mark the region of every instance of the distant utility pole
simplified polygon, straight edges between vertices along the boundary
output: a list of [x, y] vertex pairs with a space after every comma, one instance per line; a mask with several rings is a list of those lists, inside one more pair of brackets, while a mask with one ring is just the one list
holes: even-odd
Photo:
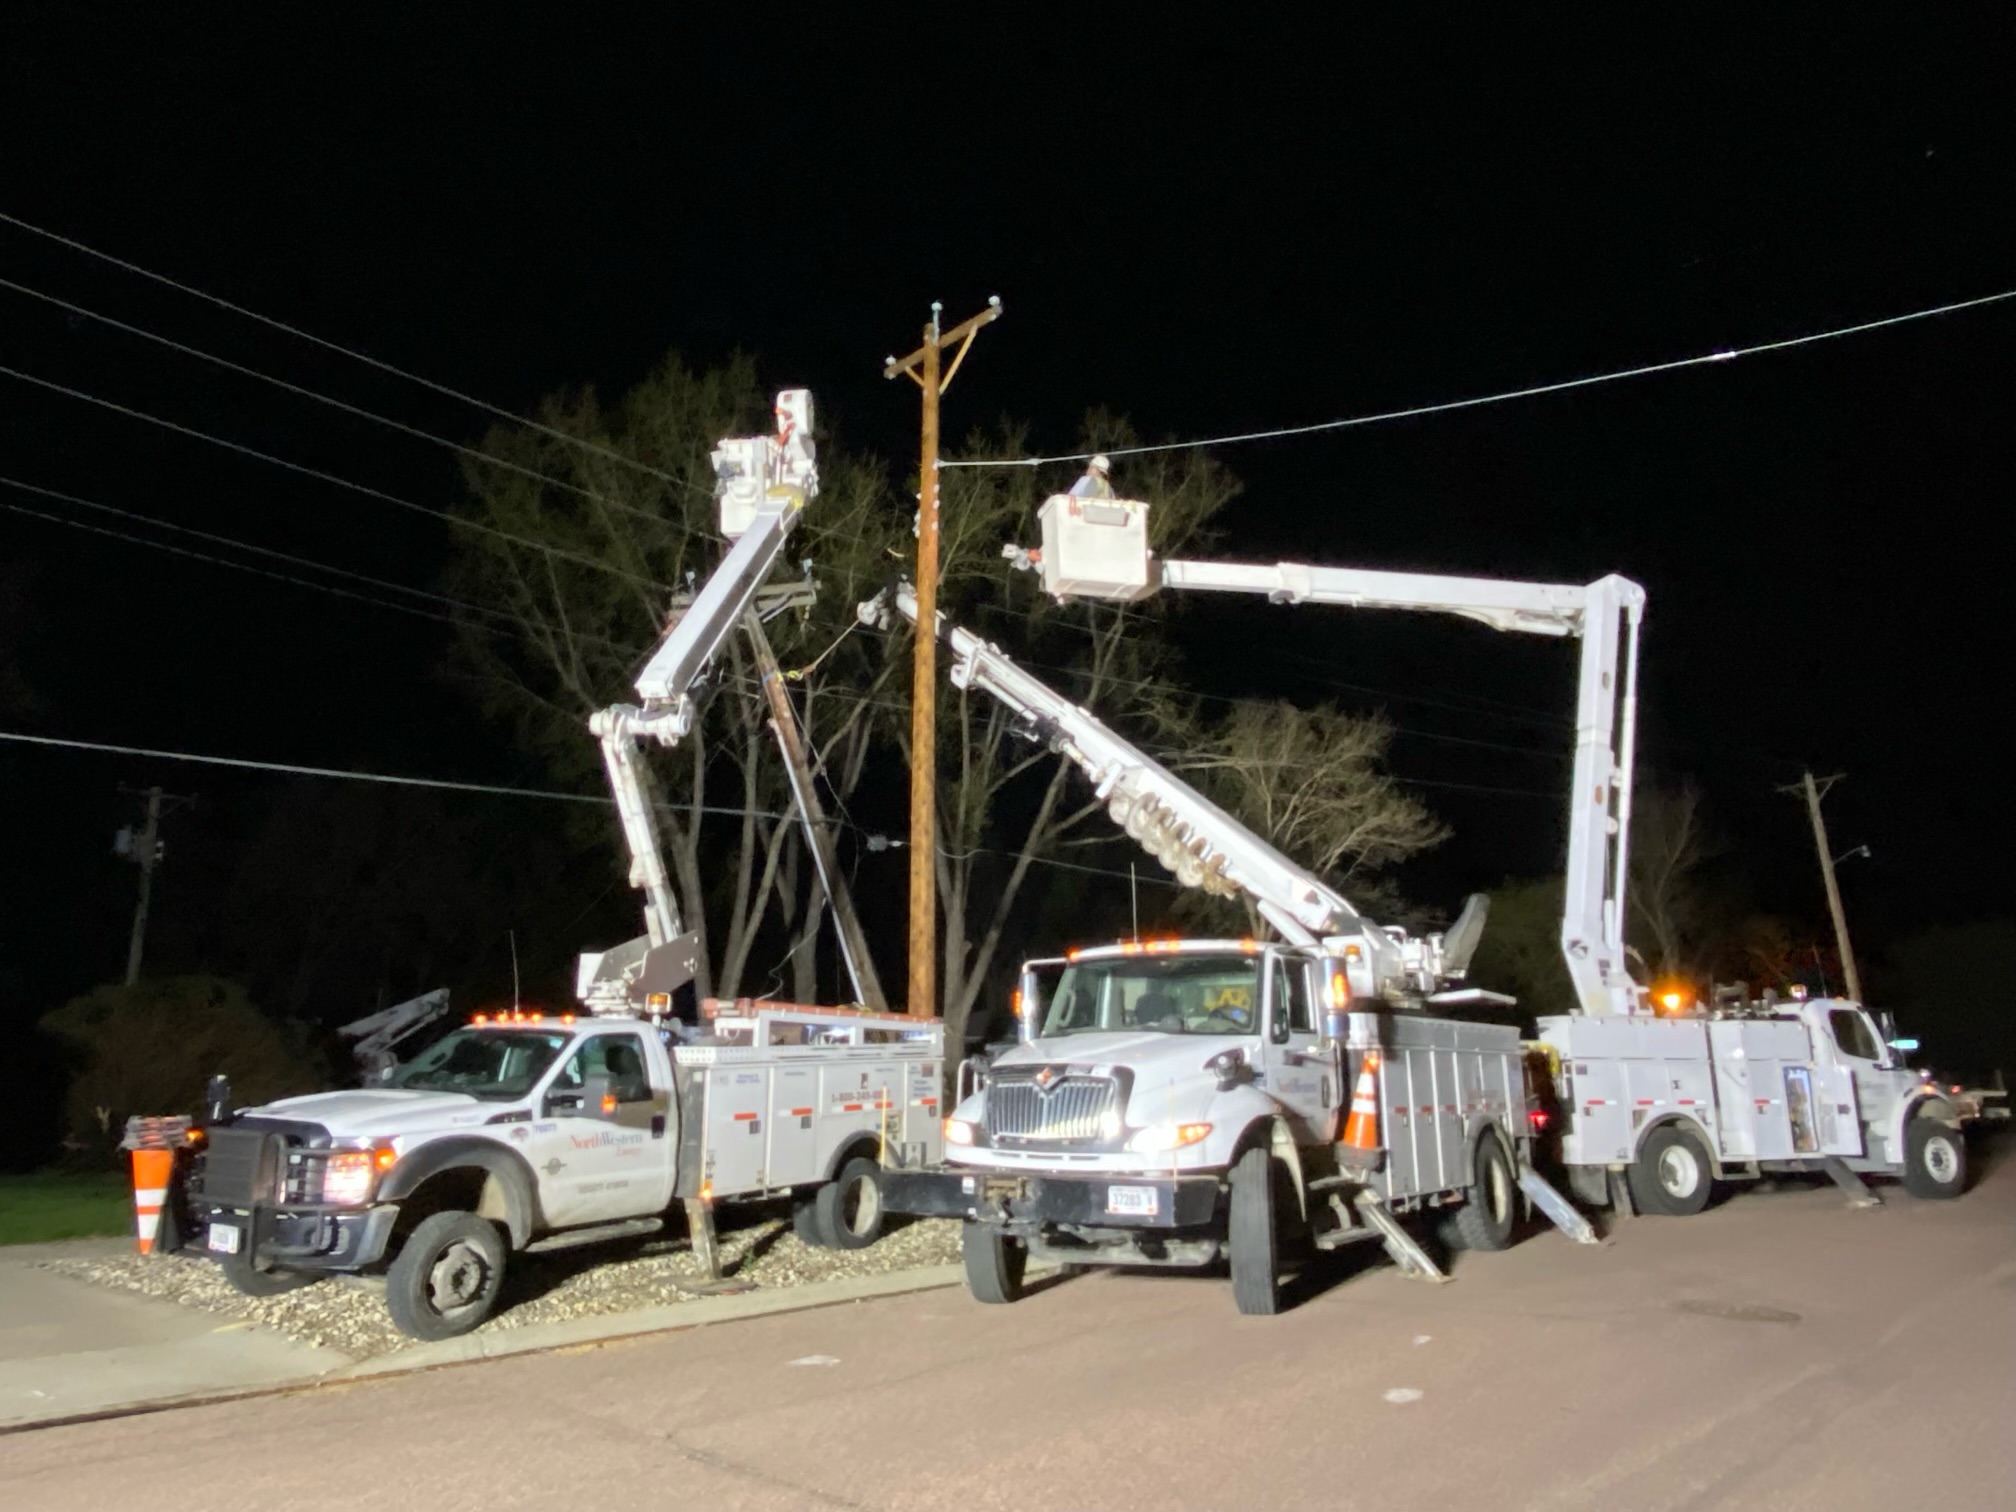
[[[940, 327], [941, 304], [933, 301], [931, 323], [924, 329], [922, 345], [906, 357], [886, 359], [884, 378], [908, 375], [921, 386], [923, 407], [916, 579], [914, 585], [918, 608], [913, 667], [911, 752], [909, 966], [906, 1012], [931, 1016], [936, 1001], [935, 836], [935, 696], [939, 521], [939, 404], [979, 330], [1002, 315], [1001, 301], [996, 295], [983, 312], [946, 331]], [[956, 342], [957, 351], [941, 375], [941, 351]]]
[[[158, 786], [143, 791], [147, 801], [143, 825], [137, 834], [129, 825], [115, 835], [114, 852], [135, 862], [140, 868], [139, 893], [130, 937], [125, 982], [130, 987], [138, 981], [151, 900], [151, 885], [154, 868], [162, 858], [166, 845], [159, 836], [159, 825], [164, 812], [164, 797], [173, 805], [193, 804], [196, 798], [165, 794]], [[122, 792], [140, 796], [143, 790], [121, 788]]]
[[1803, 774], [1801, 783], [1780, 787], [1778, 791], [1803, 797], [1808, 807], [1848, 995], [1853, 1001], [1863, 1001], [1860, 979], [1852, 949], [1843, 905], [1836, 878], [1834, 861], [1821, 808], [1822, 799], [1835, 783], [1843, 779], [1843, 773], [1816, 779], [1809, 770]]

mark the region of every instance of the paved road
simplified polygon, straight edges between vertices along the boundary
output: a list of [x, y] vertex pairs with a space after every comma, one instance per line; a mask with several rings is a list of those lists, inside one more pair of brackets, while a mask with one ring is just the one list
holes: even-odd
[[1181, 1277], [1099, 1275], [1056, 1285], [1012, 1308], [980, 1308], [956, 1292], [938, 1292], [299, 1394], [0, 1437], [0, 1479], [8, 1504], [43, 1512], [99, 1512], [134, 1500], [304, 1511], [390, 1504], [438, 1511], [587, 1505], [622, 1508], [1158, 1508], [1595, 1509], [1826, 1509], [2016, 1505], [2016, 1157], [2014, 1150], [1960, 1203], [1923, 1204], [1894, 1193], [1883, 1211], [1848, 1212], [1829, 1189], [1746, 1195], [1696, 1219], [1631, 1221], [1605, 1250], [1580, 1249], [1551, 1234], [1461, 1265], [1450, 1287], [1408, 1283], [1383, 1266], [1335, 1265], [1300, 1309], [1274, 1321], [1237, 1318], [1223, 1283]]

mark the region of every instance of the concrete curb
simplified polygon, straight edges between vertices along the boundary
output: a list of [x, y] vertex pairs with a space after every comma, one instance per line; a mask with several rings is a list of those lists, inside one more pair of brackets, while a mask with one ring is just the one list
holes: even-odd
[[332, 1371], [318, 1379], [329, 1381], [369, 1378], [690, 1329], [746, 1319], [814, 1309], [958, 1285], [963, 1281], [963, 1266], [948, 1264], [770, 1290], [758, 1290], [622, 1312], [484, 1332], [399, 1350]]

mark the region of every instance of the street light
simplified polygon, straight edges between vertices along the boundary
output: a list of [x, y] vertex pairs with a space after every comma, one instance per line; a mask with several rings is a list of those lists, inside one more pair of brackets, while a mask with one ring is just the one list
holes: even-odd
[[1846, 851], [1841, 855], [1833, 858], [1832, 864], [1837, 865], [1846, 860], [1855, 858], [1859, 856], [1873, 860], [1873, 852], [1866, 843]]

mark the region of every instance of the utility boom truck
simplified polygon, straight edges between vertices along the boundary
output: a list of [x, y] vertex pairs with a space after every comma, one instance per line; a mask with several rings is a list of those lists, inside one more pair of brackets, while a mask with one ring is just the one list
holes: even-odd
[[1581, 640], [1565, 903], [1560, 942], [1576, 997], [1575, 1012], [1537, 1020], [1564, 1123], [1561, 1152], [1573, 1186], [1587, 1201], [1676, 1215], [1701, 1211], [1714, 1179], [1746, 1180], [1777, 1171], [1823, 1170], [1863, 1205], [1877, 1200], [1857, 1178], [1865, 1173], [1900, 1178], [1916, 1196], [1953, 1197], [1965, 1186], [1965, 1150], [1956, 1103], [1909, 1071], [1859, 1003], [1838, 999], [1730, 1003], [1664, 1017], [1626, 970], [1624, 948], [1639, 635], [1646, 596], [1638, 585], [1615, 575], [1581, 587], [1303, 565], [1158, 561], [1147, 546], [1147, 505], [1056, 497], [1042, 506], [1042, 547], [1005, 551], [1017, 564], [1038, 571], [1051, 594], [1133, 601], [1164, 588], [1261, 594], [1278, 603], [1431, 610], [1472, 618], [1494, 628]]
[[[779, 395], [779, 435], [725, 440], [715, 454], [723, 530], [736, 544], [667, 632], [637, 680], [642, 707], [616, 706], [594, 716], [632, 863], [630, 880], [645, 893], [645, 936], [582, 959], [577, 988], [585, 1013], [483, 1013], [371, 1085], [238, 1110], [222, 1077], [212, 1081], [187, 1191], [201, 1246], [241, 1291], [264, 1296], [335, 1273], [384, 1270], [392, 1319], [415, 1338], [446, 1338], [477, 1326], [494, 1308], [509, 1256], [652, 1232], [681, 1204], [702, 1263], [718, 1281], [712, 1204], [718, 1199], [789, 1195], [801, 1238], [844, 1249], [871, 1243], [881, 1229], [884, 1166], [925, 1163], [941, 1152], [942, 1025], [934, 1019], [858, 1010], [708, 1001], [690, 1026], [674, 1010], [696, 973], [697, 936], [685, 929], [662, 855], [639, 738], [674, 744], [691, 729], [698, 686], [725, 638], [739, 628], [760, 642], [763, 586], [816, 482], [809, 393]], [[408, 1027], [412, 1014], [352, 1028]], [[845, 902], [836, 877], [826, 876], [837, 915]], [[788, 758], [794, 732], [777, 725]]]
[[[1282, 1248], [1379, 1241], [1405, 1270], [1432, 1277], [1441, 1273], [1397, 1215], [1436, 1209], [1449, 1244], [1491, 1250], [1510, 1243], [1520, 1187], [1578, 1240], [1595, 1241], [1586, 1223], [1532, 1168], [1524, 1056], [1515, 1027], [1454, 1017], [1493, 998], [1460, 983], [1484, 916], [1477, 898], [1448, 934], [1417, 938], [1374, 921], [1141, 751], [984, 642], [940, 619], [957, 687], [983, 689], [1017, 714], [1023, 733], [1063, 754], [1084, 772], [1116, 821], [1188, 885], [1251, 900], [1280, 939], [1134, 941], [1026, 965], [1020, 991], [1021, 1042], [984, 1066], [962, 1070], [962, 1098], [946, 1125], [946, 1167], [890, 1173], [884, 1195], [893, 1211], [961, 1218], [968, 1289], [983, 1302], [1017, 1299], [1028, 1261], [1192, 1267], [1228, 1256], [1236, 1305], [1250, 1315], [1279, 1310]], [[862, 608], [869, 622], [918, 617], [914, 592], [904, 586]]]

